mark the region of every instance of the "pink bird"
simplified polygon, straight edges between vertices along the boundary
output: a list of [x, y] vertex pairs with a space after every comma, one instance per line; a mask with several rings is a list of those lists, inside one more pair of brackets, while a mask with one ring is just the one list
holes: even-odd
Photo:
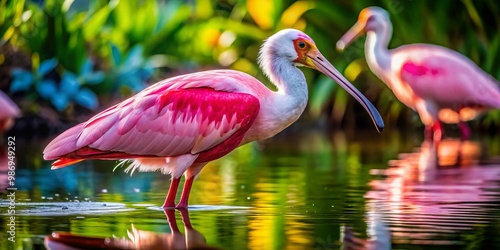
[[180, 179], [184, 173], [186, 181], [177, 208], [186, 208], [193, 180], [208, 162], [224, 156], [239, 146], [252, 141], [268, 139], [278, 133], [297, 120], [307, 106], [308, 90], [304, 74], [295, 66], [306, 66], [316, 69], [332, 78], [361, 103], [368, 112], [380, 132], [384, 126], [381, 116], [370, 102], [345, 79], [322, 55], [311, 38], [302, 32], [292, 29], [285, 29], [270, 37], [261, 47], [259, 61], [261, 68], [278, 90], [273, 92], [255, 78], [242, 72], [230, 70], [213, 70], [183, 75], [163, 80], [149, 87], [132, 97], [98, 114], [87, 121], [67, 130], [52, 141], [44, 150], [44, 159], [55, 160], [51, 169], [58, 169], [86, 159], [101, 159], [108, 160], [125, 159], [132, 162], [126, 171], [160, 171], [173, 177], [163, 208], [175, 207], [175, 198]]
[[6, 131], [12, 127], [15, 118], [20, 116], [21, 112], [17, 106], [5, 93], [0, 90], [0, 132]]
[[370, 68], [393, 92], [398, 99], [407, 106], [418, 112], [422, 122], [426, 127], [427, 137], [433, 137], [436, 142], [443, 136], [441, 122], [452, 123], [459, 123], [462, 139], [468, 139], [471, 131], [465, 122], [474, 118], [482, 111], [489, 109], [500, 109], [500, 90], [497, 81], [483, 71], [469, 59], [458, 52], [439, 46], [427, 44], [417, 44], [407, 45], [391, 50], [387, 49], [392, 33], [392, 26], [387, 11], [378, 7], [369, 7], [362, 10], [356, 23], [337, 43], [337, 48], [342, 50], [350, 43], [361, 35], [366, 33], [365, 52], [366, 59]]

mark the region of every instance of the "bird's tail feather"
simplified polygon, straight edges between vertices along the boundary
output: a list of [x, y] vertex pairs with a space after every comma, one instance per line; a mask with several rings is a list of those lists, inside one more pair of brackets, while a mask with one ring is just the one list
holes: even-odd
[[76, 145], [77, 140], [83, 129], [83, 124], [79, 124], [67, 130], [58, 136], [49, 143], [46, 147], [43, 152], [43, 158], [46, 160], [54, 160], [62, 157], [68, 154], [77, 150]]

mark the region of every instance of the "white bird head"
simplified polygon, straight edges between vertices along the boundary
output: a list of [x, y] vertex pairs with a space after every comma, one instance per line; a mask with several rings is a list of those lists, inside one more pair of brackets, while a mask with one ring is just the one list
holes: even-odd
[[358, 20], [354, 26], [347, 32], [342, 37], [337, 43], [337, 49], [342, 50], [353, 41], [360, 36], [370, 31], [377, 33], [387, 30], [391, 28], [391, 24], [388, 12], [380, 7], [372, 6], [374, 7], [368, 7], [362, 10], [359, 15]]
[[287, 77], [292, 69], [298, 70], [293, 66], [305, 66], [317, 70], [331, 78], [336, 82], [357, 100], [367, 110], [375, 124], [378, 131], [382, 131], [384, 126], [383, 120], [378, 112], [365, 96], [358, 91], [320, 52], [311, 38], [303, 32], [293, 29], [284, 29], [270, 37], [264, 42], [259, 53], [259, 63], [264, 73], [270, 78], [272, 82], [276, 83]]
[[310, 52], [314, 52], [318, 53], [315, 43], [309, 36], [299, 30], [291, 29], [284, 29], [269, 37], [262, 46], [259, 55], [259, 63], [264, 70], [271, 64], [273, 59], [278, 58], [283, 58], [296, 65], [312, 67], [311, 63], [305, 53]]

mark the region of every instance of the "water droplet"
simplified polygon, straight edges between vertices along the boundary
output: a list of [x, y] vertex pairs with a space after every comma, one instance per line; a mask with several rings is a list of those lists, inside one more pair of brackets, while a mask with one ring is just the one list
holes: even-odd
[[315, 204], [312, 204], [312, 206], [315, 206]]
[[134, 192], [139, 193], [140, 191], [140, 189], [138, 188], [134, 188]]
[[334, 205], [330, 206], [333, 207], [334, 207]]
[[41, 199], [45, 200], [47, 198], [44, 196], [42, 196]]
[[250, 200], [252, 198], [248, 197], [247, 196], [247, 200]]
[[109, 191], [106, 189], [102, 189], [101, 192], [103, 193], [107, 193]]
[[241, 185], [241, 189], [245, 189], [245, 185]]
[[56, 197], [58, 197], [61, 196], [57, 193], [53, 195]]

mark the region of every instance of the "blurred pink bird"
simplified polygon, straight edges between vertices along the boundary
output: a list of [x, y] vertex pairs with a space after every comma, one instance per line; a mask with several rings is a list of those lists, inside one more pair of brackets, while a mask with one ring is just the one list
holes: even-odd
[[6, 131], [12, 127], [15, 118], [20, 116], [21, 112], [17, 106], [5, 93], [0, 90], [0, 132]]
[[263, 140], [271, 137], [283, 130], [299, 118], [306, 106], [308, 97], [308, 90], [306, 80], [303, 74], [296, 66], [305, 66], [314, 68], [332, 78], [361, 103], [369, 113], [378, 130], [382, 131], [384, 124], [380, 115], [370, 102], [345, 79], [322, 55], [311, 38], [298, 30], [285, 29], [268, 38], [260, 50], [259, 61], [261, 68], [278, 90], [273, 92], [255, 78], [242, 72], [230, 70], [213, 70], [178, 76], [158, 82], [130, 98], [96, 115], [89, 120], [66, 131], [53, 140], [44, 150], [44, 159], [55, 160], [52, 169], [58, 169], [86, 159], [102, 159], [107, 160], [126, 159], [132, 162], [126, 171], [153, 171], [158, 170], [173, 177], [163, 208], [175, 207], [175, 198], [180, 179], [184, 173], [186, 179], [180, 200], [176, 208], [186, 208], [191, 187], [194, 179], [208, 162], [224, 156], [239, 146], [255, 140]]
[[469, 59], [458, 52], [439, 46], [427, 44], [417, 44], [407, 45], [391, 50], [387, 49], [392, 33], [392, 26], [388, 14], [384, 9], [377, 7], [369, 7], [362, 10], [356, 23], [337, 43], [337, 48], [341, 50], [358, 37], [366, 33], [365, 52], [366, 59], [370, 68], [393, 92], [398, 99], [407, 106], [417, 111], [423, 123], [426, 127], [427, 137], [433, 137], [435, 141], [440, 141], [443, 136], [441, 122], [452, 123], [459, 123], [462, 138], [467, 140], [470, 136], [470, 130], [465, 121], [473, 119], [482, 111], [489, 109], [500, 109], [500, 91], [497, 81], [483, 71]]

